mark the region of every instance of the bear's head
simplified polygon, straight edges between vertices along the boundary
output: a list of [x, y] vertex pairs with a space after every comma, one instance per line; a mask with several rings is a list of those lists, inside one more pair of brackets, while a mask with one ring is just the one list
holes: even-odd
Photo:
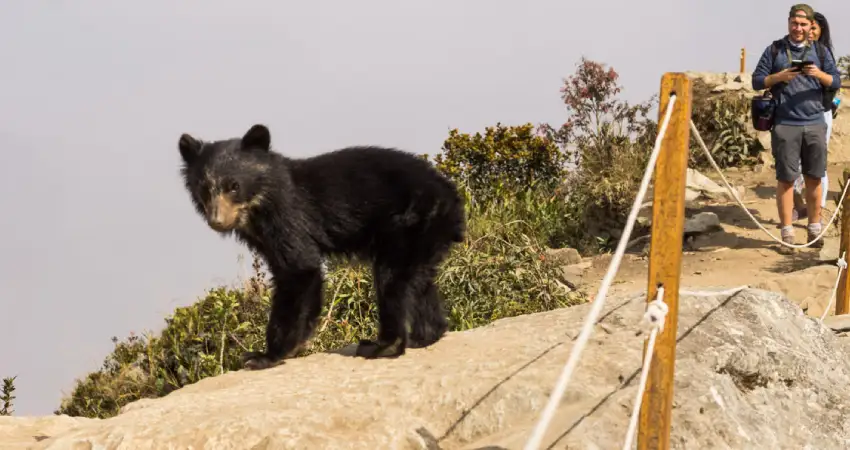
[[253, 126], [240, 138], [205, 142], [185, 133], [180, 136], [178, 147], [184, 164], [182, 170], [185, 185], [191, 196], [195, 208], [205, 219], [210, 228], [220, 233], [227, 234], [235, 230], [244, 230], [249, 223], [251, 210], [262, 203], [271, 180], [272, 162], [270, 146], [271, 142], [270, 133], [266, 126], [258, 124]]

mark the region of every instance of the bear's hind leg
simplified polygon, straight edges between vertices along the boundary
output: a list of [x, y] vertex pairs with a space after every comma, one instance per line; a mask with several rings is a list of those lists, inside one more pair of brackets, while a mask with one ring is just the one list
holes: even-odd
[[420, 348], [429, 346], [440, 340], [448, 330], [448, 323], [442, 305], [442, 299], [437, 287], [431, 278], [425, 284], [419, 295], [412, 302], [410, 306], [411, 329], [408, 347], [413, 348]]
[[418, 273], [410, 267], [393, 267], [383, 262], [376, 262], [373, 267], [379, 315], [379, 329], [377, 341], [362, 339], [357, 348], [356, 355], [367, 359], [380, 358], [392, 358], [404, 355], [408, 339], [406, 325], [409, 306], [415, 294], [419, 290], [416, 285], [422, 283]]
[[275, 275], [275, 289], [266, 331], [266, 352], [248, 352], [243, 355], [243, 366], [250, 370], [260, 370], [275, 366], [281, 363], [283, 359], [294, 354], [309, 338], [315, 328], [322, 305], [322, 277], [320, 268], [291, 272], [281, 276]]

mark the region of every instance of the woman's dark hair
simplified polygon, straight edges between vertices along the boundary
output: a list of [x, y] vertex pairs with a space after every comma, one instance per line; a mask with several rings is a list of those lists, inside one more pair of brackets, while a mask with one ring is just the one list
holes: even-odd
[[814, 19], [821, 28], [821, 34], [818, 40], [819, 43], [825, 45], [832, 53], [833, 49], [829, 25], [827, 20], [822, 13], [816, 12], [814, 15]]

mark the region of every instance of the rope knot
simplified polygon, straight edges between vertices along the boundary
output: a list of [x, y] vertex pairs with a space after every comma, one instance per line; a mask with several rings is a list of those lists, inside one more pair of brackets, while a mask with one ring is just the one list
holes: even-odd
[[664, 288], [659, 286], [656, 299], [648, 304], [643, 318], [645, 323], [652, 327], [657, 327], [659, 332], [663, 331], [666, 316], [669, 310], [668, 305], [663, 300]]
[[842, 254], [842, 257], [838, 259], [837, 264], [837, 266], [841, 269], [847, 269], [848, 265]]

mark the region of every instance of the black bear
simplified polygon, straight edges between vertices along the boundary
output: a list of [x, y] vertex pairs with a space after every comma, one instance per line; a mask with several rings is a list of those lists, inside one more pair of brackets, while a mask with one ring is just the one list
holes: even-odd
[[341, 255], [371, 260], [380, 321], [377, 341], [361, 339], [356, 354], [364, 358], [395, 357], [405, 354], [405, 348], [425, 347], [438, 341], [449, 328], [435, 280], [438, 265], [456, 242], [463, 242], [466, 226], [463, 202], [454, 184], [421, 158], [396, 149], [371, 146], [350, 147], [303, 159], [289, 158], [271, 150], [271, 135], [267, 127], [256, 123], [242, 137], [208, 142], [183, 134], [178, 145], [183, 162], [181, 173], [197, 212], [203, 216], [210, 228], [226, 236], [231, 234], [265, 258], [275, 285], [267, 331], [265, 352], [247, 352], [243, 357], [244, 368], [254, 370], [275, 366], [294, 353], [312, 336], [322, 310], [322, 265], [324, 256]]

